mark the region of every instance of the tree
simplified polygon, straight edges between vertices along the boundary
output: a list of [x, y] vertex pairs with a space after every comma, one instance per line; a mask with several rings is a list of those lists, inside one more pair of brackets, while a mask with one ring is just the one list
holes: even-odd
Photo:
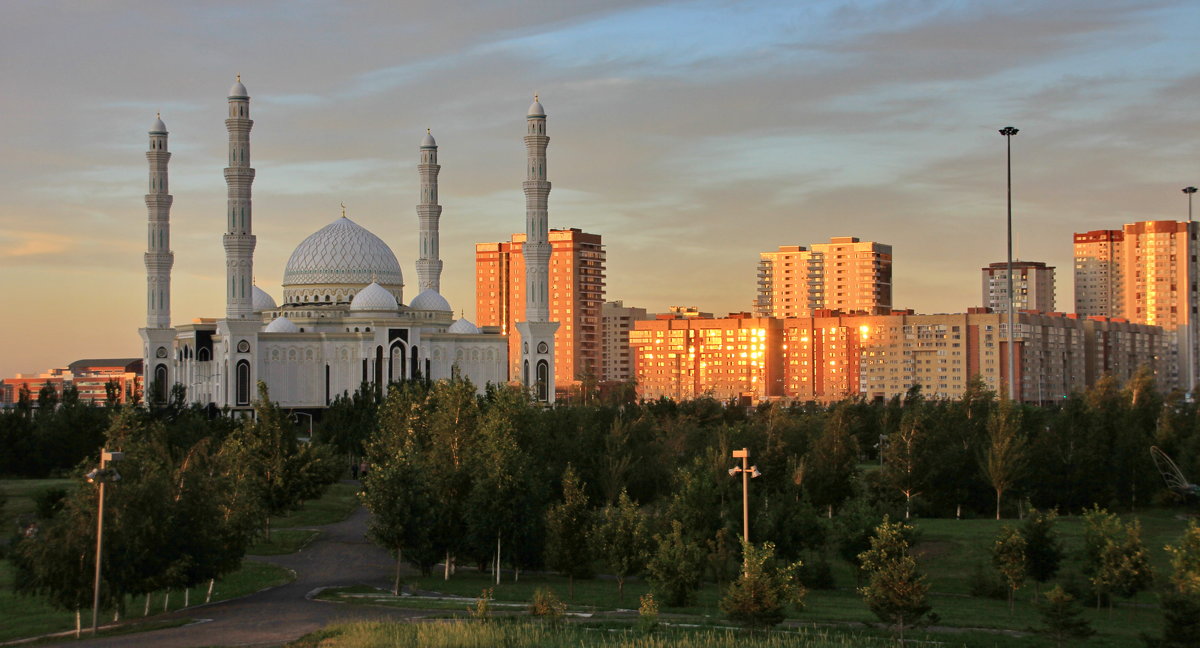
[[1001, 404], [988, 421], [988, 436], [981, 462], [982, 472], [996, 494], [995, 520], [1001, 519], [1001, 502], [1003, 494], [1015, 484], [1021, 475], [1025, 459], [1025, 441], [1020, 429], [1021, 413], [1018, 404], [1006, 399]]
[[1020, 531], [1006, 525], [1002, 527], [992, 547], [993, 564], [1004, 577], [1008, 588], [1008, 600], [1011, 614], [1014, 607], [1014, 599], [1016, 590], [1022, 586], [1027, 575], [1027, 563], [1026, 542]]
[[671, 523], [671, 531], [665, 535], [655, 535], [656, 550], [647, 565], [650, 583], [657, 596], [661, 597], [667, 606], [684, 606], [694, 600], [695, 591], [699, 588], [704, 557], [702, 549], [689, 541], [683, 533], [683, 525], [674, 519]]
[[650, 552], [650, 538], [644, 515], [626, 491], [622, 490], [615, 505], [608, 504], [598, 514], [592, 536], [595, 555], [599, 556], [606, 568], [615, 576], [618, 586], [619, 601], [623, 605], [623, 587], [628, 577], [637, 575], [644, 569]]
[[1027, 575], [1038, 583], [1046, 583], [1057, 573], [1064, 554], [1061, 542], [1054, 527], [1058, 515], [1055, 511], [1043, 512], [1031, 508], [1020, 531], [1025, 543], [1025, 570]]
[[807, 591], [799, 580], [800, 561], [783, 566], [774, 565], [774, 545], [769, 542], [757, 547], [743, 541], [743, 571], [740, 578], [731, 583], [720, 603], [720, 608], [736, 623], [745, 627], [758, 629], [776, 625], [783, 620], [786, 607], [790, 604], [802, 609]]
[[906, 404], [904, 414], [898, 430], [887, 437], [884, 449], [883, 471], [885, 481], [905, 497], [905, 520], [910, 519], [912, 499], [926, 488], [930, 471], [930, 457], [926, 444], [927, 438], [924, 428], [925, 423], [922, 419], [922, 400], [911, 404]]
[[1043, 626], [1036, 631], [1052, 639], [1059, 648], [1072, 639], [1084, 639], [1095, 634], [1088, 621], [1081, 617], [1082, 609], [1076, 604], [1073, 596], [1063, 590], [1061, 586], [1057, 586], [1045, 593], [1045, 600], [1037, 605]]
[[886, 515], [871, 539], [871, 548], [859, 555], [860, 563], [869, 576], [868, 584], [858, 589], [871, 611], [897, 633], [902, 644], [906, 630], [923, 624], [931, 620], [931, 608], [926, 599], [930, 587], [915, 560], [908, 552], [909, 545], [905, 535], [912, 532], [912, 528], [901, 522], [892, 523]]
[[1166, 550], [1171, 557], [1172, 572], [1167, 590], [1162, 597], [1162, 606], [1164, 618], [1163, 635], [1160, 645], [1166, 648], [1183, 648], [1196, 645], [1196, 638], [1200, 636], [1200, 525], [1192, 519], [1178, 545], [1166, 545]]
[[549, 568], [567, 576], [569, 580], [569, 596], [573, 599], [574, 578], [590, 578], [594, 575], [591, 564], [590, 538], [592, 525], [587, 496], [584, 487], [573, 468], [569, 464], [562, 478], [562, 489], [563, 501], [552, 505], [546, 512], [546, 563]]
[[815, 440], [807, 457], [808, 470], [804, 482], [814, 505], [830, 512], [853, 494], [853, 484], [857, 476], [857, 465], [859, 446], [856, 439], [852, 434], [853, 421], [852, 403], [845, 401], [836, 406], [828, 419], [823, 433]]
[[1123, 528], [1123, 533], [1115, 537], [1109, 537], [1101, 550], [1097, 569], [1091, 580], [1098, 593], [1116, 594], [1125, 598], [1129, 598], [1150, 587], [1153, 582], [1153, 574], [1148, 555], [1141, 538], [1141, 530], [1140, 521], [1135, 520]]

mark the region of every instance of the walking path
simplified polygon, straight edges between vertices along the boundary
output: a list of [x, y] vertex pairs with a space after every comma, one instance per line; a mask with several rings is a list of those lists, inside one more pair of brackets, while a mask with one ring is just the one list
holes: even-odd
[[423, 615], [422, 611], [339, 604], [309, 599], [307, 595], [321, 588], [362, 584], [390, 589], [395, 563], [387, 553], [365, 539], [368, 514], [361, 506], [344, 521], [319, 528], [322, 533], [301, 551], [289, 555], [257, 557], [253, 559], [291, 569], [297, 575], [294, 582], [262, 591], [243, 598], [177, 611], [154, 619], [191, 618], [206, 621], [184, 626], [96, 639], [68, 640], [72, 646], [105, 647], [188, 648], [210, 646], [277, 646], [319, 629], [327, 624], [346, 621], [412, 618]]

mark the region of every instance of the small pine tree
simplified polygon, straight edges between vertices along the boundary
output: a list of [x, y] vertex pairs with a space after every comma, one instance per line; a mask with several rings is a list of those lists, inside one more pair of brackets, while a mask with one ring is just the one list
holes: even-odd
[[[1025, 542], [1025, 559], [1027, 576], [1038, 583], [1047, 583], [1058, 571], [1064, 555], [1062, 543], [1053, 527], [1058, 515], [1056, 511], [1043, 512], [1032, 508], [1020, 530]], [[1038, 590], [1034, 587], [1035, 597]]]
[[776, 625], [784, 619], [784, 611], [789, 604], [794, 604], [799, 608], [803, 606], [806, 590], [799, 580], [800, 561], [783, 567], [772, 566], [775, 550], [774, 544], [768, 542], [759, 547], [743, 542], [744, 569], [741, 577], [730, 584], [725, 596], [720, 602], [720, 608], [735, 622], [745, 627], [759, 629]]
[[649, 581], [656, 594], [669, 606], [683, 606], [689, 604], [694, 598], [695, 592], [699, 588], [704, 558], [703, 550], [687, 540], [683, 533], [682, 523], [675, 519], [671, 524], [671, 532], [664, 536], [655, 535], [656, 549], [647, 566]]
[[1059, 585], [1045, 593], [1044, 601], [1037, 604], [1043, 626], [1036, 630], [1054, 641], [1056, 646], [1060, 648], [1068, 641], [1074, 639], [1084, 639], [1096, 633], [1085, 618], [1081, 618], [1082, 608], [1075, 603], [1075, 598], [1065, 591]]
[[858, 556], [864, 571], [869, 575], [868, 584], [858, 589], [868, 606], [875, 615], [894, 629], [903, 643], [905, 629], [920, 626], [932, 619], [931, 608], [926, 599], [930, 587], [920, 571], [914, 558], [908, 554], [909, 546], [905, 535], [912, 532], [911, 527], [901, 522], [892, 523], [886, 515], [870, 541], [872, 547]]

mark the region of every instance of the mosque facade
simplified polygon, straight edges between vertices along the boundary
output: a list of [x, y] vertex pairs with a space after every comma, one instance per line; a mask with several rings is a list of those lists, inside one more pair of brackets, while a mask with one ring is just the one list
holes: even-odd
[[[236, 410], [249, 408], [257, 396], [255, 386], [259, 380], [268, 386], [271, 399], [284, 408], [319, 409], [366, 383], [382, 390], [389, 382], [420, 377], [436, 380], [459, 376], [469, 379], [481, 392], [487, 384], [508, 382], [508, 339], [494, 327], [479, 328], [464, 318], [455, 319], [450, 305], [440, 293], [439, 223], [437, 142], [428, 131], [419, 147], [420, 200], [416, 208], [419, 229], [418, 294], [405, 304], [403, 272], [395, 255], [385, 242], [344, 215], [301, 241], [285, 265], [281, 303], [253, 283], [254, 248], [251, 192], [255, 171], [250, 165], [250, 97], [239, 77], [228, 95], [229, 166], [225, 168], [228, 202], [223, 243], [226, 254], [226, 312], [224, 318], [200, 318], [185, 324], [171, 325], [171, 272], [174, 256], [170, 248], [170, 212], [168, 131], [159, 117], [149, 131], [149, 192], [145, 197], [148, 213], [146, 326], [141, 329], [147, 398], [165, 399], [172, 385], [182, 385], [188, 401]], [[537, 100], [527, 113], [530, 178], [525, 184], [528, 217], [543, 233], [549, 184], [545, 179], [545, 114]], [[553, 370], [530, 376], [552, 351], [544, 342], [551, 323], [535, 323], [534, 351], [524, 358], [536, 365], [518, 380], [537, 395], [554, 394]]]

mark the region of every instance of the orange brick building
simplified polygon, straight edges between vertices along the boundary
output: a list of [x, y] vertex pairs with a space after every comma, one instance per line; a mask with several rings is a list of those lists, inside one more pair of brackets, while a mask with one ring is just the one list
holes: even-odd
[[[605, 256], [601, 236], [572, 229], [550, 229], [549, 240], [552, 247], [549, 282], [550, 302], [550, 320], [562, 323], [555, 334], [555, 382], [560, 390], [578, 384], [581, 378], [589, 375], [598, 380], [601, 373], [601, 313], [605, 290]], [[520, 343], [514, 324], [525, 317], [525, 276], [522, 249], [526, 234], [514, 234], [509, 242], [481, 243], [476, 245], [476, 317], [478, 326], [499, 326], [509, 337], [509, 380], [519, 375]]]

